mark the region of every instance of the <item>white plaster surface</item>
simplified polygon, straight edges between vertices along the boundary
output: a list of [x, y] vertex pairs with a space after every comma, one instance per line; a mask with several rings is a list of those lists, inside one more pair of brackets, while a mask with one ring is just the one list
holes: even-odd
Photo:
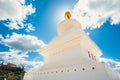
[[[43, 66], [38, 69], [25, 74], [24, 80], [120, 80], [120, 78], [117, 73], [104, 63], [102, 63], [98, 62], [99, 57], [103, 54], [102, 53], [100, 49], [95, 44], [86, 34], [82, 29], [80, 23], [75, 20], [69, 19], [67, 19], [65, 20], [59, 24], [58, 31], [58, 36], [51, 41], [48, 46], [40, 50], [40, 53], [45, 57], [44, 66]], [[89, 55], [90, 53], [90, 57]]]

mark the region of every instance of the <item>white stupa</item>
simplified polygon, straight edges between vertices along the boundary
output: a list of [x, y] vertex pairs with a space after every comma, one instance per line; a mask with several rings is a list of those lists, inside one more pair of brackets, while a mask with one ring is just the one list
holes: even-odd
[[102, 54], [100, 50], [96, 45], [86, 34], [82, 29], [80, 23], [77, 21], [73, 19], [70, 19], [70, 15], [71, 16], [69, 12], [68, 11], [65, 15], [66, 19], [59, 24], [58, 29], [58, 36], [52, 40], [48, 46], [40, 50], [40, 52], [44, 57], [45, 58], [44, 65], [38, 69], [25, 74], [24, 80], [120, 80], [120, 78], [117, 73], [105, 64], [105, 63], [97, 61]]

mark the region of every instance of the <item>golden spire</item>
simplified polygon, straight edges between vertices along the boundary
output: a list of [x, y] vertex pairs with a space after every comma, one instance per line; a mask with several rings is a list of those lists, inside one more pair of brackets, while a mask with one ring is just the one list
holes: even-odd
[[66, 19], [70, 19], [71, 17], [71, 15], [69, 11], [67, 11], [64, 16]]

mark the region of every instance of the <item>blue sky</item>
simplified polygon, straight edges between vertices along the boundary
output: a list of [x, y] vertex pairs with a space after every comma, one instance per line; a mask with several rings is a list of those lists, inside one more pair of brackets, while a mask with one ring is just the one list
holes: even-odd
[[104, 0], [99, 1], [89, 0], [88, 1], [84, 0], [13, 0], [15, 1], [7, 0], [2, 0], [4, 1], [0, 1], [0, 62], [8, 63], [10, 62], [20, 66], [25, 66], [26, 70], [29, 70], [37, 67], [34, 66], [40, 66], [43, 64], [43, 60], [44, 60], [43, 56], [39, 54], [39, 49], [47, 45], [53, 38], [57, 36], [57, 26], [60, 22], [60, 21], [64, 20], [64, 15], [65, 11], [69, 10], [72, 14], [72, 18], [76, 19], [81, 23], [82, 27], [91, 39], [96, 43], [103, 53], [101, 60], [105, 62], [109, 65], [114, 69], [120, 72], [120, 36], [119, 38], [120, 32], [120, 17], [119, 10], [120, 6], [119, 5], [120, 1], [119, 0], [113, 1], [115, 0], [108, 0], [104, 1]]

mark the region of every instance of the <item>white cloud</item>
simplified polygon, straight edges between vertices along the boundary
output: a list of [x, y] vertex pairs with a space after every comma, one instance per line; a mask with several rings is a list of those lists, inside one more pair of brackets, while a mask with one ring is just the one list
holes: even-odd
[[[40, 51], [39, 50], [39, 49], [47, 45], [41, 40], [38, 40], [38, 38], [34, 36], [30, 35], [20, 34], [14, 33], [11, 35], [6, 35], [6, 38], [2, 37], [2, 35], [0, 35], [0, 40], [1, 38], [0, 44], [3, 44], [9, 47], [9, 51], [7, 52], [0, 52], [0, 64], [1, 62], [8, 63], [13, 63], [17, 65], [18, 66], [24, 66], [26, 71], [29, 71], [37, 68], [43, 65], [43, 62], [35, 59], [38, 59], [35, 57], [34, 59], [33, 57], [31, 61], [27, 60], [30, 59], [31, 59], [29, 55], [28, 56], [29, 52], [33, 51], [36, 52]], [[37, 57], [39, 57], [38, 55]]]
[[30, 35], [20, 34], [13, 33], [11, 36], [7, 36], [7, 38], [2, 40], [2, 44], [6, 45], [7, 46], [16, 50], [19, 50], [23, 52], [33, 51], [37, 51], [41, 48], [47, 45], [45, 44], [44, 43], [42, 40], [38, 40], [38, 38], [34, 36]]
[[112, 60], [114, 59], [104, 58], [100, 58], [100, 62], [105, 62], [106, 63], [115, 70], [120, 72], [120, 62], [118, 61]]
[[91, 29], [99, 27], [105, 22], [109, 19], [110, 19], [111, 24], [116, 24], [120, 23], [120, 13], [119, 15], [120, 9], [120, 0], [79, 0], [77, 4], [74, 6], [73, 13], [73, 18], [75, 18], [79, 20], [81, 24], [83, 29], [89, 28], [93, 28]]
[[[29, 71], [39, 67], [43, 65], [43, 62], [41, 61], [37, 62], [39, 61], [29, 61], [26, 59], [25, 58], [29, 56], [25, 53], [22, 53], [18, 51], [12, 51], [10, 52], [0, 52], [0, 59], [4, 61], [4, 63], [14, 63], [16, 65], [21, 67], [24, 66], [26, 71]], [[20, 55], [20, 53], [21, 53], [21, 54]]]
[[34, 31], [35, 30], [35, 26], [34, 28], [33, 25], [29, 23], [30, 24], [25, 25], [28, 27], [24, 30], [26, 30], [26, 32]]
[[24, 28], [24, 22], [27, 18], [27, 16], [33, 14], [35, 12], [35, 8], [33, 8], [32, 4], [28, 5], [25, 5], [25, 0], [0, 0], [0, 20], [9, 20], [9, 23], [4, 24], [11, 29], [18, 29], [16, 30]]

